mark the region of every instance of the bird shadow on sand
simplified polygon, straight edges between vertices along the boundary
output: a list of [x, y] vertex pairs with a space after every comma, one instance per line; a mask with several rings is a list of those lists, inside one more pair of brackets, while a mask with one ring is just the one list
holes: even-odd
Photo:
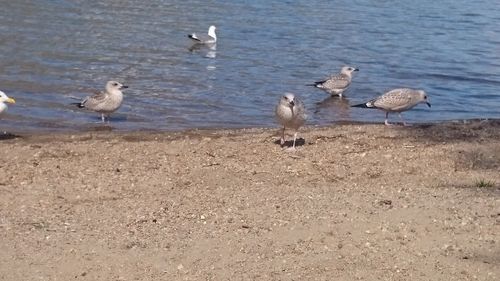
[[114, 127], [110, 126], [111, 125], [104, 123], [105, 124], [101, 123], [102, 124], [96, 124], [93, 126], [88, 126], [86, 129], [86, 131], [91, 131], [106, 132], [110, 132], [114, 130]]
[[476, 141], [483, 139], [491, 138], [495, 139], [500, 137], [500, 120], [467, 120], [464, 122], [447, 122], [431, 124], [413, 124], [407, 127], [401, 126], [391, 126], [391, 128], [396, 129], [398, 133], [402, 136], [408, 137], [434, 143], [445, 142]]
[[19, 135], [14, 134], [7, 132], [0, 132], [0, 141], [7, 140], [15, 139], [17, 138], [21, 138], [21, 136]]
[[[297, 138], [296, 141], [295, 146], [298, 147], [305, 145], [305, 139], [303, 138]], [[287, 140], [283, 145], [283, 147], [292, 147], [293, 145], [293, 140]], [[280, 139], [278, 139], [274, 141], [275, 144], [280, 145]]]

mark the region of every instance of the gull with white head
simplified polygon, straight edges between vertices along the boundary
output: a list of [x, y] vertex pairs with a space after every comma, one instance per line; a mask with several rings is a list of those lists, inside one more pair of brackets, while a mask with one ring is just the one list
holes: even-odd
[[83, 108], [100, 113], [101, 113], [101, 117], [103, 124], [111, 113], [115, 112], [121, 105], [123, 100], [123, 94], [121, 90], [129, 87], [115, 81], [107, 81], [105, 91], [99, 92], [91, 96], [87, 97], [78, 103], [73, 103], [78, 106], [76, 107]]
[[380, 96], [365, 103], [354, 105], [351, 107], [369, 108], [373, 108], [382, 110], [386, 112], [385, 125], [391, 125], [388, 121], [388, 114], [394, 112], [398, 114], [405, 127], [406, 123], [402, 117], [401, 112], [409, 110], [421, 103], [425, 103], [428, 107], [432, 107], [425, 91], [407, 88], [397, 88], [399, 89], [394, 89]]
[[342, 97], [343, 92], [348, 88], [352, 80], [353, 72], [360, 70], [354, 67], [348, 66], [343, 66], [339, 74], [335, 74], [324, 80], [315, 82], [312, 84], [307, 85], [309, 86], [313, 86], [317, 88], [321, 89], [331, 94], [329, 95]]
[[8, 103], [15, 104], [15, 100], [14, 99], [7, 96], [4, 92], [0, 91], [0, 114], [4, 113], [8, 108], [8, 106], [4, 103]]
[[217, 37], [215, 32], [216, 28], [215, 26], [211, 25], [208, 30], [208, 32], [206, 35], [204, 34], [197, 35], [196, 33], [189, 34], [188, 37], [193, 40], [196, 44], [215, 44], [217, 41]]
[[305, 107], [303, 102], [293, 94], [289, 93], [285, 93], [280, 99], [278, 104], [275, 109], [275, 113], [278, 121], [283, 127], [282, 134], [280, 140], [281, 147], [285, 144], [285, 132], [286, 128], [294, 129], [293, 149], [295, 149], [297, 134], [298, 129], [305, 123], [307, 116], [305, 111]]

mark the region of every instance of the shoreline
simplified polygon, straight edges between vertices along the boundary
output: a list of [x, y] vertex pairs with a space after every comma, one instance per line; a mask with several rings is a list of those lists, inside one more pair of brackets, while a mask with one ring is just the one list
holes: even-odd
[[[203, 133], [207, 134], [229, 132], [236, 134], [240, 132], [253, 131], [280, 130], [278, 123], [274, 126], [265, 127], [257, 127], [253, 126], [245, 127], [227, 128], [217, 127], [180, 129], [176, 130], [155, 130], [151, 129], [135, 130], [115, 130], [112, 126], [97, 124], [95, 126], [80, 130], [71, 131], [57, 130], [53, 131], [35, 130], [12, 130], [0, 132], [0, 141], [8, 139], [20, 139], [28, 137], [32, 138], [53, 135], [57, 136], [76, 135], [91, 133], [104, 135], [108, 134], [113, 135], [135, 135], [139, 134], [148, 135], [170, 135]], [[440, 126], [455, 126], [477, 124], [486, 124], [493, 125], [500, 124], [500, 119], [487, 119], [475, 118], [473, 119], [436, 121], [434, 122], [412, 123], [405, 128], [409, 129], [424, 128]], [[316, 129], [324, 129], [333, 128], [339, 126], [379, 126], [384, 127], [384, 123], [376, 122], [354, 121], [337, 121], [327, 125], [305, 125], [299, 129], [299, 133], [302, 131], [310, 131]], [[400, 123], [396, 122], [392, 129], [403, 129]]]
[[408, 127], [389, 127], [379, 124], [356, 124], [321, 127], [308, 126], [298, 131], [301, 144], [294, 153], [276, 144], [280, 128], [260, 128], [229, 130], [193, 130], [178, 132], [88, 132], [22, 135], [19, 139], [0, 140], [0, 193], [0, 235], [4, 238], [0, 245], [0, 275], [9, 280], [57, 279], [110, 280], [247, 280], [252, 279], [313, 280], [497, 280], [500, 276], [500, 208], [500, 121], [425, 124]]

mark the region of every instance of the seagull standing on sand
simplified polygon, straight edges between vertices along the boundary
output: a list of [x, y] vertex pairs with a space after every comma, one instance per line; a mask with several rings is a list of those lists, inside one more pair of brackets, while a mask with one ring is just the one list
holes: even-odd
[[14, 99], [7, 96], [4, 92], [0, 91], [0, 115], [8, 109], [8, 106], [4, 103], [10, 103], [15, 104], [15, 100]]
[[285, 143], [285, 129], [288, 128], [295, 130], [293, 142], [293, 149], [295, 149], [295, 145], [297, 136], [297, 130], [305, 123], [306, 119], [305, 107], [303, 102], [292, 94], [291, 93], [287, 93], [281, 97], [277, 106], [275, 110], [276, 117], [278, 121], [283, 127], [282, 133], [280, 141], [282, 147]]
[[386, 112], [385, 125], [391, 125], [388, 121], [388, 114], [394, 112], [398, 113], [399, 116], [402, 121], [404, 126], [406, 126], [406, 123], [402, 117], [401, 112], [409, 110], [420, 103], [424, 103], [431, 107], [431, 105], [427, 97], [426, 93], [422, 90], [418, 90], [406, 88], [397, 88], [399, 89], [394, 89], [376, 98], [365, 103], [354, 105], [351, 107], [369, 108], [373, 108], [382, 110]]
[[87, 97], [79, 103], [73, 103], [80, 108], [85, 108], [89, 110], [101, 113], [101, 117], [103, 124], [112, 112], [116, 111], [121, 105], [123, 100], [123, 94], [121, 89], [128, 88], [128, 86], [125, 86], [118, 82], [114, 81], [108, 81], [106, 85], [105, 91], [97, 93], [94, 95]]
[[215, 34], [216, 27], [212, 25], [211, 25], [208, 30], [208, 34], [207, 35], [201, 34], [202, 35], [198, 35], [195, 33], [189, 34], [188, 37], [198, 44], [212, 44], [216, 43], [217, 39], [216, 32]]
[[339, 74], [333, 75], [326, 79], [322, 81], [318, 81], [308, 85], [309, 86], [313, 86], [322, 89], [328, 93], [333, 96], [337, 95], [341, 98], [343, 93], [348, 88], [351, 83], [352, 77], [354, 71], [358, 71], [360, 69], [349, 66], [343, 66]]

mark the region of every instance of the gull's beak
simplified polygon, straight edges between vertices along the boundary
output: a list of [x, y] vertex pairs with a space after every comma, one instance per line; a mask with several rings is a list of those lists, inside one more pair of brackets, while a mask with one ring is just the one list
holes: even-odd
[[292, 107], [296, 104], [295, 103], [292, 99], [292, 101], [290, 101], [291, 108]]
[[124, 85], [123, 86], [122, 84], [121, 89], [124, 88], [124, 89], [129, 88], [128, 86]]
[[5, 101], [9, 103], [15, 104], [15, 100], [13, 98], [9, 98]]
[[430, 109], [431, 105], [429, 102], [426, 102], [427, 105]]
[[359, 68], [356, 68], [352, 71], [359, 71]]

